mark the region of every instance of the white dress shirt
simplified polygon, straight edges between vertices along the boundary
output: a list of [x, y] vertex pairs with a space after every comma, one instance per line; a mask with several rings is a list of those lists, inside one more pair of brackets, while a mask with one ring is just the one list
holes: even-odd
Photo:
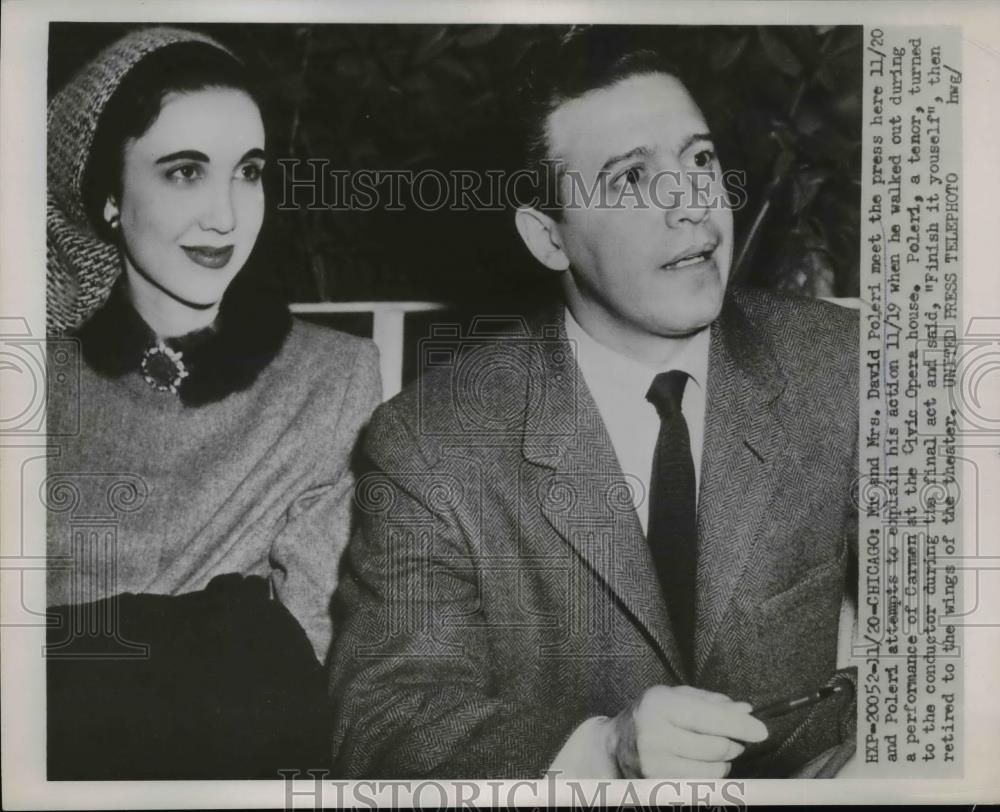
[[653, 368], [608, 348], [591, 337], [579, 324], [567, 309], [565, 315], [566, 333], [585, 382], [597, 405], [623, 472], [631, 487], [635, 507], [644, 532], [648, 522], [648, 498], [654, 453], [661, 422], [655, 407], [645, 398], [656, 374], [675, 369], [685, 371], [689, 377], [682, 399], [682, 412], [688, 427], [696, 482], [696, 496], [700, 485], [700, 473], [704, 434], [708, 357], [710, 334], [708, 328], [685, 341], [667, 368]]
[[[696, 495], [700, 486], [700, 471], [703, 446], [710, 333], [707, 328], [685, 342], [666, 368], [652, 368], [606, 347], [587, 334], [567, 309], [565, 315], [566, 332], [585, 382], [597, 405], [623, 472], [632, 489], [633, 501], [645, 534], [648, 522], [648, 498], [654, 453], [660, 427], [660, 418], [654, 406], [645, 399], [656, 374], [675, 369], [685, 371], [690, 378], [685, 386], [681, 408], [688, 426], [696, 483]], [[550, 767], [566, 777], [613, 778], [620, 777], [611, 754], [606, 749], [606, 730], [609, 720], [605, 717], [592, 717], [581, 723], [570, 736]]]

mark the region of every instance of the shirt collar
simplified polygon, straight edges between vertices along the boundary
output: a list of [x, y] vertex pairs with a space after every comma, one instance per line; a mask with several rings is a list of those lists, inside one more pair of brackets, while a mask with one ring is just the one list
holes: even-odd
[[705, 329], [683, 342], [679, 350], [668, 365], [661, 367], [649, 366], [603, 345], [585, 331], [566, 307], [565, 312], [566, 334], [576, 355], [577, 361], [585, 377], [589, 380], [595, 379], [604, 381], [607, 385], [646, 392], [652, 380], [658, 373], [675, 369], [685, 371], [700, 390], [705, 391], [707, 376], [710, 339], [710, 329]]

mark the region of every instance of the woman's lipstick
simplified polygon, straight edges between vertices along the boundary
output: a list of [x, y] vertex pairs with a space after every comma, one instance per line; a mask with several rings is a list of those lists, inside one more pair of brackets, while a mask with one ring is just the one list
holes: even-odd
[[181, 246], [190, 259], [197, 264], [210, 269], [218, 269], [224, 267], [231, 259], [234, 249], [233, 244], [223, 247], [201, 246]]

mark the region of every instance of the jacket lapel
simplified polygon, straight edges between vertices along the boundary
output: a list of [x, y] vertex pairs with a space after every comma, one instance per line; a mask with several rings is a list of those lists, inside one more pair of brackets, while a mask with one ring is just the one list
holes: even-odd
[[696, 660], [696, 678], [700, 675], [730, 602], [742, 583], [753, 582], [753, 575], [744, 575], [744, 570], [766, 565], [766, 557], [749, 555], [760, 534], [781, 468], [781, 459], [788, 440], [777, 413], [777, 402], [786, 381], [772, 354], [769, 342], [753, 328], [732, 297], [728, 295], [720, 317], [712, 326], [701, 482], [698, 506], [699, 543]]
[[631, 499], [629, 486], [597, 407], [574, 360], [574, 353], [566, 338], [563, 311], [551, 312], [540, 343], [539, 379], [529, 376], [536, 386], [529, 385], [528, 402], [529, 415], [522, 450], [525, 459], [542, 469], [531, 487], [544, 518], [611, 591], [642, 629], [678, 682], [689, 682], [668, 618], [652, 559]]

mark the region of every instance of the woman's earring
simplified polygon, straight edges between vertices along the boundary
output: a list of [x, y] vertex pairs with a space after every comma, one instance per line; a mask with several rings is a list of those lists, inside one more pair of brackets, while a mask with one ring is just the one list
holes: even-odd
[[116, 214], [111, 217], [108, 223], [109, 226], [113, 231], [119, 229], [120, 220], [119, 215]]

